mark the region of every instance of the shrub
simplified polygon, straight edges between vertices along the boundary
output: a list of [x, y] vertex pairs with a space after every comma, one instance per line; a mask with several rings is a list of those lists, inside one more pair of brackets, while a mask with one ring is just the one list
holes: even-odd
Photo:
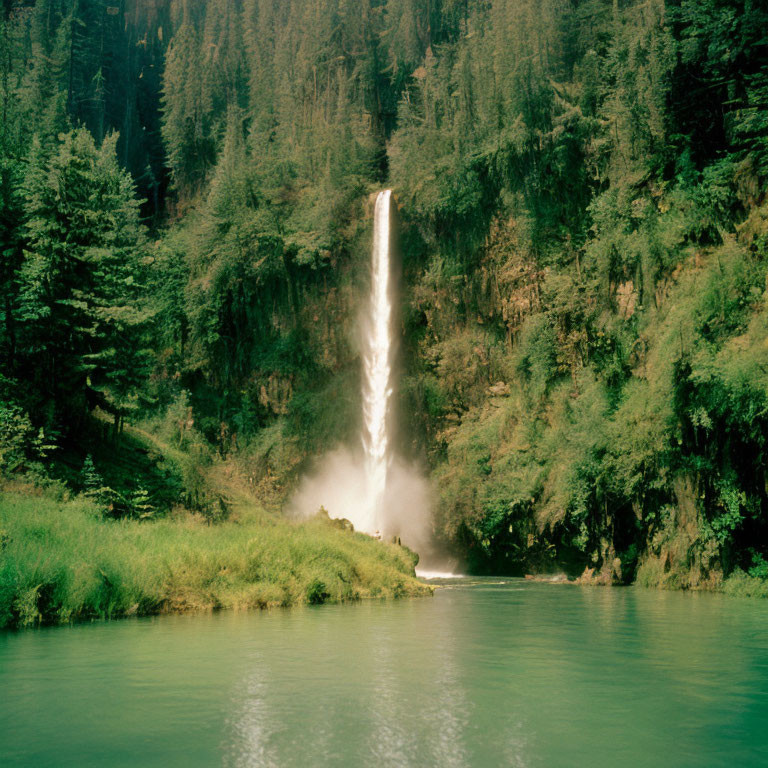
[[13, 403], [0, 404], [0, 475], [8, 476], [30, 469], [34, 463], [38, 462], [46, 456], [49, 451], [56, 447], [49, 443], [42, 428], [38, 429], [34, 428], [28, 415], [20, 406]]
[[312, 605], [324, 603], [330, 596], [327, 590], [324, 582], [316, 578], [311, 582], [307, 588], [306, 595], [307, 602]]

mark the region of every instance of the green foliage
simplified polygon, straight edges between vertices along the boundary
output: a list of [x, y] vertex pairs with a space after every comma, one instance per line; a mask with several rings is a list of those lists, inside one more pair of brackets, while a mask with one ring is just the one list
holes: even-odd
[[85, 459], [81, 472], [82, 483], [84, 490], [84, 496], [92, 502], [103, 516], [110, 516], [115, 518], [127, 516], [130, 511], [130, 505], [120, 493], [106, 484], [94, 465], [93, 460], [89, 453]]
[[319, 579], [314, 579], [307, 588], [306, 597], [307, 602], [311, 605], [322, 604], [331, 596], [326, 590], [326, 585]]
[[0, 473], [7, 476], [24, 469], [28, 461], [39, 459], [44, 456], [44, 434], [42, 429], [36, 430], [33, 426], [27, 414], [17, 405], [11, 404], [7, 405], [1, 404], [0, 409]]
[[281, 606], [309, 602], [338, 602], [370, 597], [427, 594], [430, 590], [413, 577], [413, 559], [407, 550], [340, 529], [319, 520], [296, 525], [253, 508], [239, 510], [239, 521], [212, 526], [189, 519], [150, 522], [101, 520], [90, 501], [79, 499], [62, 505], [48, 498], [5, 493], [0, 496], [0, 526], [5, 534], [0, 567], [0, 628], [175, 611]]
[[726, 594], [738, 597], [757, 597], [768, 598], [768, 580], [763, 577], [756, 578], [746, 574], [740, 570], [736, 570], [724, 583], [723, 590]]
[[768, 581], [768, 561], [761, 553], [751, 550], [752, 560], [752, 565], [748, 572], [750, 577], [757, 579], [762, 579]]
[[88, 132], [81, 129], [64, 135], [52, 156], [37, 146], [25, 184], [28, 247], [19, 274], [19, 309], [17, 317], [25, 349], [25, 367], [36, 391], [45, 394], [52, 400], [57, 420], [66, 412], [68, 421], [76, 421], [88, 405], [97, 404], [115, 416], [115, 422], [135, 406], [138, 386], [143, 381], [147, 357], [142, 345], [142, 332], [149, 315], [140, 305], [142, 237], [132, 180], [117, 164], [114, 137], [107, 138], [99, 149]]
[[152, 504], [150, 495], [148, 491], [142, 487], [138, 487], [132, 494], [129, 502], [132, 516], [142, 520], [148, 519], [154, 516], [156, 509]]
[[726, 481], [720, 481], [716, 504], [719, 512], [708, 522], [709, 529], [704, 532], [705, 536], [713, 537], [721, 543], [726, 542], [743, 522], [743, 509], [747, 502], [746, 494], [736, 486]]
[[91, 455], [89, 453], [85, 459], [82, 470], [82, 481], [86, 495], [92, 494], [102, 487], [103, 483], [103, 479], [96, 469]]
[[0, 373], [0, 477], [28, 475], [37, 471], [41, 461], [45, 460], [57, 447], [52, 439], [47, 436], [43, 428], [34, 426], [28, 414], [18, 402], [18, 383], [4, 378]]
[[[762, 461], [765, 423], [764, 356], [765, 226], [758, 189], [766, 140], [761, 132], [765, 12], [750, 3], [592, 3], [583, 7], [499, 1], [468, 7], [467, 35], [426, 51], [401, 99], [398, 126], [391, 143], [391, 169], [408, 227], [417, 228], [428, 254], [412, 275], [411, 307], [420, 335], [409, 390], [421, 393], [423, 406], [459, 388], [451, 407], [427, 407], [424, 432], [441, 492], [436, 527], [481, 567], [535, 567], [543, 547], [575, 570], [589, 565], [613, 577], [614, 561], [620, 560], [622, 581], [639, 565], [649, 575], [659, 547], [677, 551], [690, 532], [692, 556], [674, 576], [684, 586], [683, 568], [700, 569], [697, 583], [717, 584], [717, 573], [751, 567], [745, 542], [767, 540]], [[452, 368], [440, 361], [474, 335], [479, 322], [496, 331], [473, 359], [464, 354]], [[486, 358], [503, 385], [488, 387]], [[457, 254], [450, 274], [435, 267], [446, 262], [445, 254]], [[666, 514], [684, 506], [692, 519]], [[680, 488], [697, 487], [695, 503]], [[510, 400], [501, 408], [497, 397], [508, 389]]]
[[[284, 495], [306, 458], [357, 432], [359, 379], [354, 320], [364, 296], [370, 245], [370, 194], [384, 182], [396, 190], [404, 254], [403, 373], [399, 402], [406, 439], [426, 453], [439, 489], [437, 532], [476, 566], [514, 571], [561, 562], [574, 572], [589, 566], [605, 579], [627, 581], [636, 569], [647, 582], [694, 586], [760, 578], [768, 531], [764, 460], [768, 430], [768, 314], [765, 295], [768, 266], [767, 11], [750, 0], [459, 1], [223, 0], [138, 9], [128, 20], [103, 13], [100, 3], [40, 0], [29, 13], [5, 13], [0, 31], [0, 374], [17, 385], [0, 409], [0, 461], [4, 475], [30, 473], [55, 441], [62, 476], [91, 453], [80, 480], [107, 516], [149, 518], [181, 500], [211, 521], [229, 516], [229, 506], [212, 491], [207, 475], [220, 459], [239, 462], [253, 487]], [[30, 617], [51, 595], [32, 581], [15, 595], [17, 615]], [[328, 574], [313, 574], [295, 594], [311, 602], [336, 594]], [[132, 179], [150, 199], [144, 210], [168, 215], [148, 244]], [[143, 417], [152, 435], [123, 425]], [[115, 423], [111, 437], [100, 426], [106, 411]], [[167, 176], [174, 189], [164, 207]]]
[[555, 332], [546, 316], [539, 314], [527, 318], [521, 329], [518, 345], [518, 362], [520, 373], [529, 380], [529, 392], [533, 398], [538, 399], [545, 394], [548, 385], [557, 373], [557, 352]]

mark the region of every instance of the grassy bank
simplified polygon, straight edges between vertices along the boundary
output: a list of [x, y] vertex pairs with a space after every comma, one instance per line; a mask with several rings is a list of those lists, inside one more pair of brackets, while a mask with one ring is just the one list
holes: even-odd
[[0, 628], [77, 620], [225, 608], [240, 609], [428, 594], [430, 590], [415, 579], [413, 557], [407, 550], [339, 529], [320, 519], [294, 524], [250, 507], [239, 508], [236, 520], [211, 526], [190, 516], [147, 523], [103, 520], [89, 501], [81, 498], [66, 502], [15, 492], [1, 492], [0, 497]]

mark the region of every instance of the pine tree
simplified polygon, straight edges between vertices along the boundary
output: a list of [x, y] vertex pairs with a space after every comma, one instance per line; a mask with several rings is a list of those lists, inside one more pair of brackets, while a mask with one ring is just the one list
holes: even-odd
[[26, 367], [43, 401], [53, 403], [55, 413], [72, 424], [80, 420], [88, 408], [98, 405], [114, 416], [116, 427], [131, 405], [147, 360], [140, 341], [147, 316], [139, 301], [143, 239], [132, 180], [118, 165], [115, 152], [116, 136], [109, 136], [99, 149], [85, 128], [61, 136], [59, 146], [50, 157], [39, 144], [34, 149], [25, 186], [28, 245], [19, 277], [20, 289], [18, 318], [27, 354]]
[[173, 182], [179, 196], [183, 199], [188, 199], [201, 190], [208, 173], [214, 164], [216, 156], [216, 138], [212, 125], [213, 114], [208, 92], [205, 88], [204, 66], [201, 49], [200, 36], [191, 22], [186, 19], [175, 35], [167, 53], [163, 82], [163, 113], [162, 132]]
[[21, 195], [21, 188], [25, 164], [4, 153], [0, 158], [0, 317], [2, 321], [0, 328], [0, 371], [12, 377], [15, 370], [17, 349], [16, 308], [18, 297], [18, 274], [23, 258], [23, 201]]
[[59, 132], [70, 129], [68, 105], [71, 90], [70, 65], [74, 4], [65, 0], [41, 0], [34, 7], [29, 27], [30, 50], [30, 65], [26, 70], [20, 96], [24, 106], [29, 112], [32, 123], [29, 127], [40, 139], [43, 144], [54, 143]]
[[86, 494], [96, 494], [104, 485], [102, 477], [96, 468], [91, 454], [87, 454], [85, 458], [81, 472], [81, 478]]

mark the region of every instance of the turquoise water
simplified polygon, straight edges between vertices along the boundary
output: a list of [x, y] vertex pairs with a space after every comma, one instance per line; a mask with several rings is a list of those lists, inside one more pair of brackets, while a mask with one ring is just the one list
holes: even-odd
[[73, 766], [233, 766], [544, 766], [768, 766], [768, 603], [702, 594], [667, 593], [634, 589], [593, 589], [525, 582], [484, 580], [440, 589], [434, 598], [244, 614], [165, 617], [0, 634], [0, 766]]

